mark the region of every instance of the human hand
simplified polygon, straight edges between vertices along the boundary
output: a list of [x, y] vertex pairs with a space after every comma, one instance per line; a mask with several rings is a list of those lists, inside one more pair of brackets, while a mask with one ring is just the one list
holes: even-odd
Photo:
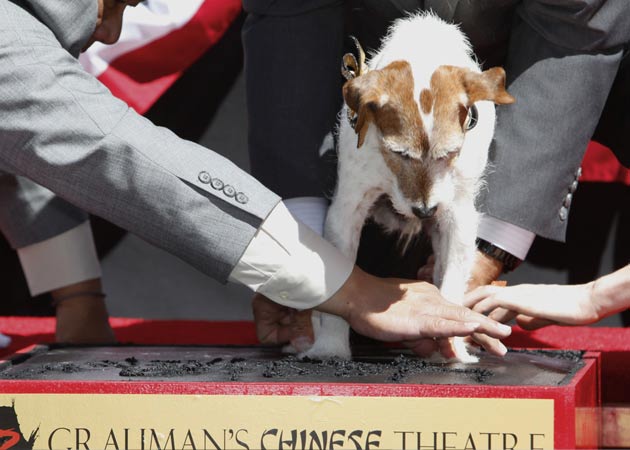
[[399, 279], [384, 279], [372, 276], [355, 267], [349, 279], [332, 298], [320, 305], [316, 309], [343, 317], [355, 331], [366, 336], [383, 341], [404, 341], [414, 352], [421, 353], [428, 342], [425, 338], [445, 338], [455, 336], [468, 336], [475, 332], [483, 333], [494, 338], [505, 338], [510, 334], [511, 329], [481, 314], [476, 313], [465, 307], [451, 303], [442, 297], [436, 287], [432, 284]]
[[[480, 283], [485, 283], [496, 282], [495, 279], [502, 273], [502, 264], [498, 261], [493, 259], [481, 252], [477, 252], [474, 268], [469, 285], [469, 289], [472, 285], [476, 286]], [[450, 339], [444, 338], [442, 339], [427, 339], [417, 343], [416, 349], [416, 353], [424, 357], [429, 357], [434, 353], [439, 352], [445, 359], [453, 358], [455, 355]], [[482, 333], [474, 333], [468, 338], [471, 342], [484, 348], [489, 352], [496, 355], [502, 356], [507, 352], [507, 348], [498, 340]], [[417, 273], [417, 279], [423, 281], [432, 282], [435, 263], [435, 259], [434, 255], [430, 255], [425, 265], [420, 268]], [[506, 322], [514, 318], [507, 310], [497, 309], [489, 316], [494, 320], [501, 322]]]
[[433, 274], [435, 266], [435, 258], [434, 254], [431, 254], [424, 265], [418, 269], [416, 277], [418, 281], [425, 281], [431, 283], [433, 282]]
[[308, 350], [313, 344], [314, 337], [311, 319], [311, 310], [299, 311], [276, 303], [264, 296], [257, 293], [252, 300], [252, 307], [258, 340], [261, 344], [275, 345], [290, 344], [299, 352]]
[[503, 308], [508, 310], [516, 317], [517, 323], [526, 329], [535, 329], [555, 323], [570, 325], [586, 325], [598, 321], [601, 317], [600, 312], [592, 300], [592, 283], [580, 285], [539, 285], [525, 284], [507, 287], [491, 286], [480, 287], [468, 293], [465, 298], [464, 304], [481, 313], [491, 312], [498, 308]]

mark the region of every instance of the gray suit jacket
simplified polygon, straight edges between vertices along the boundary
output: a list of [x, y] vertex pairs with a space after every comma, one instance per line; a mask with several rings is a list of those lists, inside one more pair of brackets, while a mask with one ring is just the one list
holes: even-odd
[[[220, 281], [225, 281], [262, 221], [279, 201], [278, 197], [229, 161], [207, 149], [180, 139], [168, 130], [155, 126], [112, 96], [102, 84], [82, 70], [75, 57], [95, 28], [97, 0], [0, 0], [0, 170], [9, 174], [22, 176], [47, 188], [73, 205], [106, 219], [173, 253]], [[40, 211], [54, 204], [56, 212], [68, 207], [49, 196]], [[84, 219], [74, 211], [65, 215], [74, 218], [74, 225]], [[0, 219], [5, 230], [11, 228], [5, 213]], [[42, 220], [55, 220], [55, 214], [47, 214]], [[20, 209], [12, 209], [14, 216], [20, 213]], [[11, 186], [11, 178], [3, 178]]]
[[[557, 240], [564, 240], [570, 207], [584, 153], [589, 141], [593, 136], [609, 96], [627, 105], [622, 112], [627, 123], [629, 98], [626, 87], [625, 99], [618, 98], [620, 91], [613, 89], [615, 77], [622, 75], [619, 69], [630, 42], [630, 2], [626, 0], [532, 0], [519, 2], [505, 63], [509, 91], [517, 100], [516, 104], [498, 108], [497, 127], [483, 208], [490, 215], [530, 230], [541, 236]], [[627, 164], [630, 147], [613, 147], [620, 160]]]

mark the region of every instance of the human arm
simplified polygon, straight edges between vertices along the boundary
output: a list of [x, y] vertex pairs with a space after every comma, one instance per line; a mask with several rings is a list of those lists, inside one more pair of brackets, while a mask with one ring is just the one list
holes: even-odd
[[86, 214], [56, 196], [50, 191], [22, 177], [1, 174], [0, 182], [0, 229], [12, 247], [16, 249], [30, 293], [34, 296], [44, 293], [50, 293], [56, 308], [56, 341], [67, 343], [107, 343], [116, 341], [108, 321], [108, 316], [100, 281], [101, 270], [94, 244], [91, 228]]
[[505, 65], [508, 90], [518, 101], [509, 108], [499, 108], [491, 161], [480, 205], [486, 214], [524, 228], [540, 236], [563, 241], [569, 213], [583, 155], [596, 127], [623, 55], [623, 46], [630, 38], [630, 5], [626, 2], [603, 2], [599, 0], [576, 0], [559, 5], [544, 1], [521, 2], [512, 31]]
[[312, 308], [342, 316], [358, 332], [373, 338], [392, 341], [407, 340], [414, 349], [419, 339], [471, 334], [474, 327], [468, 322], [477, 323], [479, 332], [495, 337], [505, 337], [509, 332], [509, 328], [496, 328], [495, 322], [479, 315], [471, 315], [468, 309], [448, 302], [440, 296], [437, 288], [430, 284], [396, 279], [383, 279], [369, 275], [360, 270], [329, 243], [320, 238], [314, 231], [294, 219], [281, 202], [263, 223], [251, 244], [231, 274], [231, 278], [246, 284], [256, 291], [274, 300], [277, 305], [257, 295], [254, 305], [258, 336], [264, 344], [281, 344], [298, 337], [310, 339], [310, 322], [307, 316], [290, 312], [288, 308], [299, 309]]
[[630, 307], [630, 265], [589, 283], [577, 285], [540, 285], [526, 284], [507, 287], [489, 286], [480, 287], [467, 294], [465, 304], [478, 312], [487, 313], [501, 307], [509, 310], [515, 314], [518, 322], [526, 328], [537, 328], [541, 325], [556, 323], [564, 325], [588, 325]]
[[78, 226], [58, 235], [37, 243], [17, 249], [30, 292], [34, 296], [49, 291], [55, 308], [56, 324], [55, 338], [57, 342], [79, 344], [110, 343], [116, 340], [109, 324], [109, 318], [100, 279], [101, 273], [89, 222], [85, 222]]
[[[71, 203], [109, 220], [174, 253], [223, 282], [249, 242], [261, 221], [280, 199], [227, 160], [200, 146], [180, 139], [167, 130], [156, 127], [115, 98], [95, 79], [84, 72], [75, 59], [59, 46], [53, 34], [37, 21], [21, 23], [21, 28], [13, 30], [10, 15], [5, 24], [8, 28], [0, 38], [0, 59], [2, 63], [0, 74], [0, 110], [10, 112], [0, 124], [0, 166], [7, 172], [25, 176], [47, 187]], [[17, 6], [3, 3], [3, 7], [24, 15]]]

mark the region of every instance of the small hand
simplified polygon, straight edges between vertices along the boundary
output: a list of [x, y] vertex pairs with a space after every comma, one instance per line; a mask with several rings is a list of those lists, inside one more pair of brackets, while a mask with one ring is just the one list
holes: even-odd
[[538, 285], [524, 284], [508, 287], [488, 286], [480, 287], [468, 293], [464, 303], [479, 312], [484, 313], [491, 312], [498, 308], [506, 309], [516, 316], [517, 322], [525, 328], [531, 329], [555, 323], [570, 325], [586, 325], [597, 321], [600, 317], [599, 312], [591, 300], [591, 284], [566, 286], [556, 285]]
[[252, 307], [255, 323], [257, 336], [261, 344], [275, 345], [290, 344], [299, 352], [307, 350], [312, 346], [314, 338], [310, 310], [299, 311], [277, 304], [261, 294], [255, 294], [252, 300]]
[[420, 267], [417, 272], [416, 278], [420, 281], [425, 281], [430, 283], [433, 282], [433, 275], [435, 264], [435, 257], [432, 253], [428, 258], [424, 266]]

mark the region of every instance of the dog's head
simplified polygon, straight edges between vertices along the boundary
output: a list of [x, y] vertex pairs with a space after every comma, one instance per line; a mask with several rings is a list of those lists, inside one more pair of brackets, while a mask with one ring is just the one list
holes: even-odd
[[[467, 138], [480, 120], [476, 102], [489, 101], [498, 104], [514, 103], [514, 98], [505, 91], [505, 74], [502, 68], [493, 68], [481, 73], [455, 66], [439, 66], [431, 76], [429, 85], [416, 94], [411, 66], [407, 61], [395, 61], [381, 69], [371, 71], [344, 84], [343, 93], [346, 104], [356, 115], [355, 130], [358, 136], [357, 149], [363, 146], [370, 127], [375, 127], [379, 138], [378, 148], [397, 182], [397, 189], [390, 194], [394, 208], [400, 213], [409, 217], [430, 218], [441, 203], [452, 201], [455, 194], [452, 173]], [[485, 118], [494, 129], [494, 113], [492, 108], [492, 118]]]

